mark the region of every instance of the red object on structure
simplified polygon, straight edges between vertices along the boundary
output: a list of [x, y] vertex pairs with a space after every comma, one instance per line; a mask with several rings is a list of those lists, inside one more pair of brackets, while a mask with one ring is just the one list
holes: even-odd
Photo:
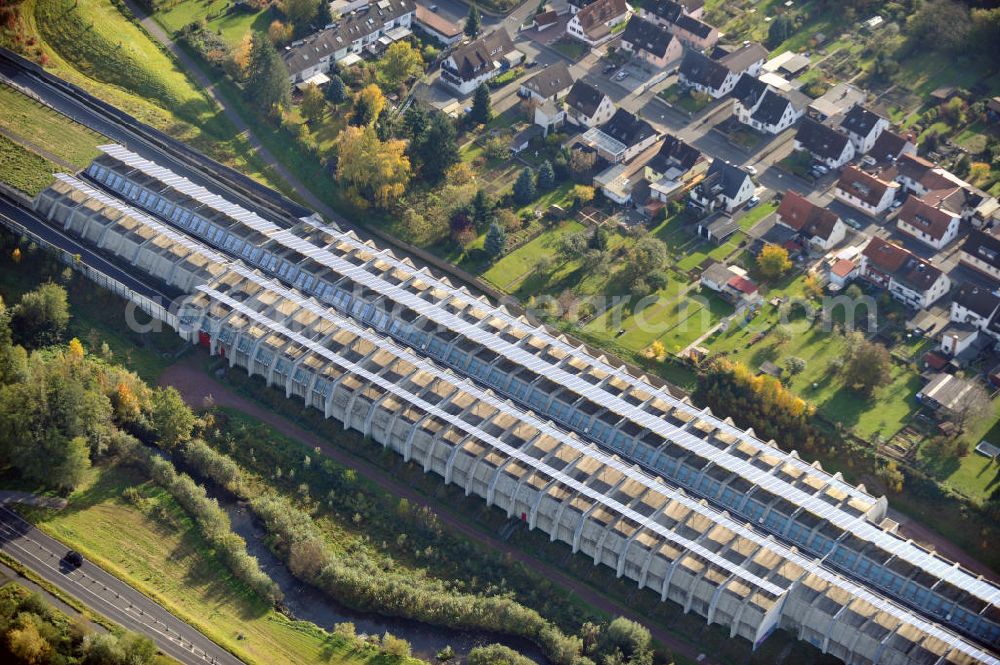
[[206, 348], [210, 348], [210, 337], [207, 332], [201, 331], [199, 334], [199, 343], [202, 347]]

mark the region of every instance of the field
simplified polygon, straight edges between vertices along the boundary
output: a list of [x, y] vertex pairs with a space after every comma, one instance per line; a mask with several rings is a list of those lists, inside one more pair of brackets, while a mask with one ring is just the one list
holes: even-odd
[[248, 31], [266, 32], [272, 17], [267, 9], [255, 12], [235, 10], [227, 11], [234, 5], [227, 0], [182, 0], [162, 9], [158, 9], [155, 13], [156, 20], [171, 33], [176, 33], [188, 25], [204, 20], [207, 29], [221, 35], [229, 45], [236, 45]]
[[[115, 575], [136, 587], [249, 663], [264, 665], [280, 662], [362, 664], [367, 659], [347, 650], [337, 639], [310, 623], [292, 621], [270, 608], [233, 579], [224, 565], [217, 559], [182, 508], [161, 489], [123, 468], [93, 468], [89, 478], [70, 498], [70, 505], [63, 511], [35, 517], [39, 527]], [[143, 498], [141, 509], [125, 501], [121, 495], [127, 487], [137, 487]]]
[[54, 179], [52, 174], [61, 169], [57, 165], [0, 135], [0, 180], [32, 196], [36, 195], [50, 185]]
[[105, 137], [75, 122], [5, 85], [0, 85], [0, 105], [5, 110], [0, 119], [0, 128], [14, 134], [18, 140], [23, 140], [27, 147], [36, 147], [77, 168], [83, 168], [100, 153], [95, 146], [108, 141]]

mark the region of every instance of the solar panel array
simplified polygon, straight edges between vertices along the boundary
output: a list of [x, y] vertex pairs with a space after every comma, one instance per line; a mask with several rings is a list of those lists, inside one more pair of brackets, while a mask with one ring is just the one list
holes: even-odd
[[[807, 557], [746, 525], [739, 523], [641, 471], [580, 441], [570, 433], [564, 432], [482, 389], [472, 382], [449, 374], [417, 354], [331, 310], [271, 279], [262, 277], [237, 264], [231, 269], [245, 279], [369, 342], [379, 351], [386, 350], [416, 367], [453, 384], [459, 390], [508, 415], [512, 416], [545, 434], [565, 443], [601, 464], [615, 469], [628, 478], [653, 491], [663, 494], [758, 546], [772, 552], [834, 586], [886, 613], [984, 662], [999, 662], [988, 653], [887, 599], [828, 570], [815, 559]], [[689, 539], [684, 538], [619, 502], [595, 491], [575, 479], [494, 437], [480, 428], [453, 417], [444, 409], [400, 388], [398, 381], [389, 381], [365, 368], [360, 363], [349, 361], [316, 341], [293, 331], [267, 315], [218, 291], [211, 285], [200, 286], [198, 290], [270, 331], [275, 332], [323, 357], [347, 372], [355, 374], [446, 422], [507, 455], [571, 488], [616, 514], [629, 519], [661, 537], [699, 555], [715, 565], [773, 595], [780, 596], [787, 590], [757, 576]]]
[[[516, 363], [571, 389], [622, 416], [636, 422], [719, 466], [785, 498], [848, 532], [874, 543], [887, 552], [935, 575], [991, 604], [996, 604], [1000, 594], [997, 587], [952, 564], [811, 495], [725, 451], [720, 450], [681, 428], [674, 426], [583, 380], [536, 355], [450, 313], [435, 302], [430, 302], [335, 254], [269, 222], [118, 146], [104, 146], [107, 154], [264, 235], [274, 241], [395, 302], [399, 302], [421, 315], [460, 334]], [[652, 386], [646, 381], [591, 355], [540, 327], [529, 328], [525, 322], [423, 271], [417, 271], [387, 251], [377, 249], [333, 228], [321, 227], [325, 232], [358, 251], [371, 255], [370, 260], [382, 261], [440, 289], [453, 298], [482, 309], [488, 309], [491, 315], [544, 341], [601, 370], [647, 392], [652, 392], [675, 408], [711, 423], [714, 427], [807, 473], [840, 490], [870, 502], [875, 500], [857, 488], [817, 469], [792, 455], [771, 447], [745, 432]]]

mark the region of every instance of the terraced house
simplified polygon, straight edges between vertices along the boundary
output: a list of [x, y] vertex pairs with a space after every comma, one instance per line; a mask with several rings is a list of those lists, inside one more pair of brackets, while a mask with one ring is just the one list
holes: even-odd
[[[120, 146], [107, 146], [81, 179], [66, 175], [39, 199], [39, 214], [69, 220], [79, 208], [110, 205], [123, 213], [103, 234], [131, 235], [134, 223], [154, 231], [168, 226], [191, 253], [222, 268], [222, 273], [201, 276], [176, 316], [181, 335], [350, 428], [565, 545], [574, 552], [757, 645], [779, 626], [848, 663], [902, 665], [914, 662], [997, 665], [1000, 661], [984, 647], [1000, 640], [1000, 588], [897, 534], [885, 501], [717, 415], [543, 327], [539, 327], [374, 244], [313, 219], [294, 222], [271, 219], [239, 205]], [[124, 261], [136, 256], [132, 247], [108, 241], [109, 250]], [[66, 227], [86, 238], [88, 222]]]
[[293, 84], [306, 80], [318, 73], [328, 73], [334, 64], [350, 54], [360, 54], [366, 49], [374, 49], [382, 39], [385, 45], [408, 35], [416, 7], [412, 0], [378, 0], [337, 20], [333, 25], [288, 46], [281, 53]]

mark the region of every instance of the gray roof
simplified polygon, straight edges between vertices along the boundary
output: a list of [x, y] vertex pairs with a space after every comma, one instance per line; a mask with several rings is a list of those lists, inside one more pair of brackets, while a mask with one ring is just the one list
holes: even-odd
[[997, 312], [1000, 307], [1000, 297], [984, 287], [971, 283], [964, 283], [954, 295], [954, 302], [964, 308], [970, 310], [983, 319], [987, 319]]
[[871, 131], [882, 117], [875, 113], [865, 108], [860, 104], [856, 104], [850, 110], [843, 119], [840, 124], [841, 128], [856, 135], [864, 137], [869, 135]]
[[697, 51], [689, 49], [684, 54], [679, 71], [686, 80], [712, 89], [719, 89], [725, 81], [729, 71], [725, 66]]
[[713, 190], [717, 188], [728, 198], [734, 198], [750, 175], [737, 166], [716, 158], [710, 166], [705, 177], [697, 187], [710, 196]]
[[589, 117], [593, 115], [597, 110], [606, 94], [582, 80], [578, 80], [572, 86], [565, 100], [567, 105]]
[[548, 98], [558, 94], [573, 85], [573, 78], [566, 64], [562, 62], [558, 62], [547, 67], [526, 81], [523, 86], [544, 98]]
[[313, 66], [322, 59], [350, 46], [353, 42], [377, 31], [385, 24], [407, 14], [415, 12], [415, 3], [411, 0], [381, 0], [376, 4], [372, 4], [348, 15], [326, 28], [284, 49], [282, 57], [290, 74], [294, 75]]
[[748, 108], [754, 107], [768, 89], [767, 84], [755, 77], [745, 72], [737, 82], [731, 94], [736, 99], [744, 106]]
[[656, 134], [656, 130], [647, 122], [638, 118], [624, 109], [618, 109], [609, 121], [600, 126], [600, 130], [606, 134], [629, 147], [633, 146]]
[[649, 168], [658, 173], [664, 173], [671, 168], [676, 168], [684, 172], [694, 167], [703, 157], [700, 151], [677, 138], [667, 134], [657, 154], [646, 164]]
[[800, 142], [803, 148], [820, 157], [835, 159], [840, 157], [849, 141], [847, 135], [838, 132], [810, 118], [805, 118], [800, 126], [795, 138]]
[[631, 44], [635, 50], [644, 50], [660, 58], [664, 57], [674, 36], [664, 27], [642, 19], [634, 15], [629, 22], [621, 37], [622, 41]]
[[787, 98], [781, 94], [772, 90], [768, 90], [765, 94], [759, 106], [752, 116], [752, 119], [767, 125], [774, 125], [778, 123], [788, 107], [792, 102]]
[[494, 62], [514, 50], [514, 45], [505, 29], [498, 29], [475, 40], [457, 48], [452, 53], [450, 58], [454, 60], [457, 71], [455, 73], [464, 80], [469, 81], [475, 79], [480, 73], [490, 71], [495, 68]]

